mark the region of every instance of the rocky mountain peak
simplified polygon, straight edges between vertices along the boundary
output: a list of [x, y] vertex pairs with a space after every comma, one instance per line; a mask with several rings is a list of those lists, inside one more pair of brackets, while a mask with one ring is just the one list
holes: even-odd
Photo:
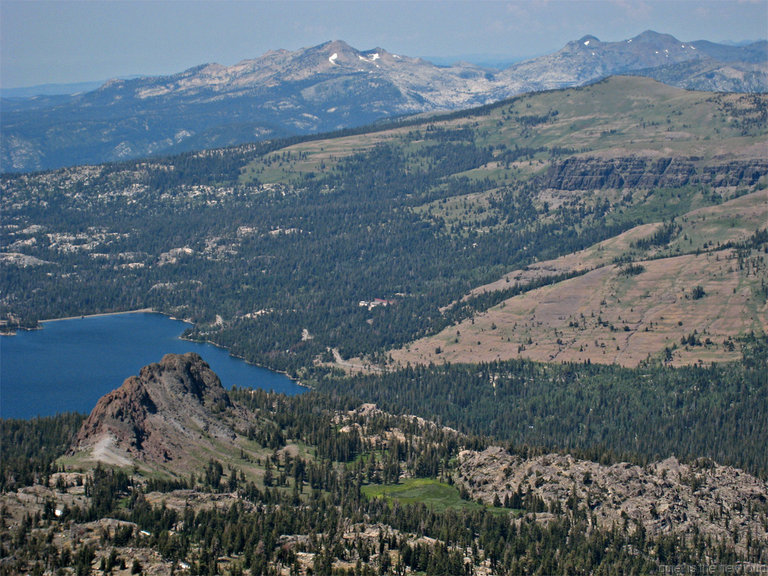
[[316, 51], [323, 52], [330, 51], [343, 54], [356, 55], [360, 52], [344, 41], [339, 39], [326, 42], [314, 47], [305, 49], [308, 51]]
[[596, 45], [602, 42], [596, 37], [592, 35], [586, 35], [574, 42], [577, 46], [581, 45], [582, 46], [587, 46], [587, 47]]
[[674, 36], [657, 32], [652, 30], [646, 30], [633, 38], [631, 42], [645, 42], [657, 44], [661, 43], [670, 42], [676, 44], [680, 43]]
[[176, 397], [186, 400], [185, 396], [190, 395], [203, 406], [209, 407], [231, 407], [231, 402], [218, 377], [210, 368], [208, 364], [195, 352], [185, 354], [166, 354], [159, 363], [149, 365], [142, 368], [138, 379], [142, 382], [157, 383], [160, 387], [155, 391], [162, 392], [171, 400]]
[[207, 440], [226, 442], [235, 438], [235, 434], [221, 416], [225, 411], [232, 410], [233, 406], [218, 377], [197, 353], [168, 354], [158, 363], [151, 364], [141, 369], [139, 375], [128, 377], [121, 387], [102, 397], [82, 426], [73, 443], [70, 454], [85, 454], [87, 458], [111, 464], [124, 465], [136, 460], [151, 463], [173, 460], [188, 454], [191, 446]]
[[[286, 136], [331, 131], [375, 122], [384, 118], [440, 110], [454, 110], [491, 103], [520, 93], [576, 86], [615, 74], [645, 75], [685, 89], [765, 92], [768, 82], [766, 42], [740, 47], [727, 46], [702, 41], [682, 42], [668, 34], [646, 31], [634, 38], [606, 43], [591, 34], [570, 42], [559, 51], [494, 71], [463, 63], [440, 67], [423, 59], [390, 53], [380, 47], [360, 51], [340, 39], [292, 51], [279, 49], [232, 65], [204, 64], [173, 75], [110, 81], [98, 90], [69, 97], [18, 102], [4, 101], [0, 163], [4, 170], [20, 171], [44, 169], [85, 163], [122, 160], [143, 155], [189, 151]], [[67, 136], [73, 130], [82, 135], [75, 147]], [[58, 138], [54, 126], [69, 126]]]

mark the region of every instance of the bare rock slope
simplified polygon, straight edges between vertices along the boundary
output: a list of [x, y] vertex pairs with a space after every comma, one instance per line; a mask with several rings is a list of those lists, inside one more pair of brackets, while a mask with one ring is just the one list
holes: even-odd
[[637, 527], [652, 535], [673, 534], [690, 537], [700, 534], [739, 549], [748, 545], [742, 535], [747, 534], [762, 546], [768, 546], [768, 531], [763, 519], [768, 505], [768, 487], [765, 482], [741, 470], [704, 459], [690, 464], [682, 463], [673, 457], [643, 466], [624, 463], [606, 465], [561, 454], [550, 454], [529, 458], [513, 455], [500, 447], [493, 446], [481, 452], [465, 450], [460, 456], [457, 482], [471, 497], [491, 504], [497, 497], [500, 502], [523, 500], [535, 497], [541, 499], [546, 510], [571, 507], [570, 501], [588, 502], [589, 513], [594, 522], [605, 528], [628, 525]]
[[82, 455], [89, 459], [120, 465], [138, 462], [153, 464], [190, 459], [202, 447], [234, 445], [237, 435], [235, 431], [238, 422], [245, 420], [244, 413], [232, 404], [218, 377], [198, 354], [188, 353], [183, 355], [167, 354], [160, 362], [143, 367], [139, 375], [127, 378], [122, 386], [101, 398], [82, 426], [73, 443], [70, 455]]

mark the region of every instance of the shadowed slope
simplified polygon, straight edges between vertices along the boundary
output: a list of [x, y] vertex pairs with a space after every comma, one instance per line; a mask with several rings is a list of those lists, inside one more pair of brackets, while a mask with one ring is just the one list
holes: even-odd
[[237, 436], [233, 428], [235, 423], [242, 418], [242, 414], [231, 402], [218, 377], [197, 353], [188, 353], [183, 355], [167, 354], [160, 362], [143, 367], [139, 375], [128, 378], [122, 386], [101, 398], [75, 438], [70, 455], [89, 453], [88, 459], [124, 466], [134, 460], [154, 465], [175, 460], [187, 460], [199, 447], [219, 445], [233, 445]]

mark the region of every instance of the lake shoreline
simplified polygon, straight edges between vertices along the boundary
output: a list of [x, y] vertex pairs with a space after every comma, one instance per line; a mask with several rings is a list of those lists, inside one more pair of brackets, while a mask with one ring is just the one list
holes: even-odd
[[[167, 317], [172, 320], [176, 320], [194, 325], [192, 321], [188, 319], [181, 319], [158, 311], [152, 308], [144, 308], [142, 309], [131, 310], [116, 312], [109, 312], [67, 317], [39, 320], [38, 324], [69, 320], [130, 314], [143, 313], [149, 313], [160, 314]], [[283, 375], [299, 386], [303, 387], [307, 390], [312, 390], [312, 387], [304, 383], [293, 377], [283, 370], [278, 370], [258, 364], [249, 361], [242, 356], [234, 354], [226, 347], [210, 340], [195, 340], [181, 336], [177, 337], [181, 340], [196, 343], [206, 343], [229, 353], [231, 357], [242, 361], [248, 365], [267, 370]]]
[[140, 313], [161, 313], [152, 308], [144, 308], [142, 309], [130, 310], [126, 311], [110, 312], [65, 317], [46, 319], [37, 321], [40, 324], [60, 321], [99, 317], [120, 315]]
[[[26, 419], [68, 411], [87, 413], [104, 393], [119, 386], [128, 375], [135, 374], [143, 366], [159, 361], [159, 354], [195, 352], [202, 356], [221, 379], [226, 389], [235, 386], [241, 389], [265, 389], [289, 395], [311, 391], [312, 387], [282, 370], [276, 370], [248, 361], [227, 348], [209, 340], [187, 338], [182, 335], [190, 325], [189, 320], [180, 319], [150, 308], [48, 319], [39, 322], [35, 329], [20, 329], [16, 338], [3, 341], [3, 352], [9, 354], [9, 361], [2, 363], [2, 377], [5, 400], [0, 418], [15, 418]], [[23, 358], [20, 347], [31, 338], [43, 337], [46, 347], [37, 351], [35, 357], [19, 362], [11, 362], [10, 358]], [[69, 351], [50, 366], [40, 358], [48, 358], [52, 351], [59, 349], [60, 343]], [[97, 364], [72, 379], [72, 375], [95, 358]], [[142, 356], [141, 362], [134, 364], [130, 357], [137, 346]], [[112, 358], [110, 355], [115, 346], [123, 346], [126, 351]], [[259, 373], [242, 373], [237, 365], [263, 371]], [[75, 334], [60, 342], [55, 338], [63, 331]], [[149, 334], [161, 336], [156, 346], [147, 341]], [[95, 353], [90, 350], [107, 342], [107, 349]], [[44, 409], [45, 402], [51, 403], [54, 397], [56, 410]], [[30, 381], [26, 376], [33, 371], [41, 373]], [[86, 396], [96, 388], [101, 392], [92, 398]], [[145, 337], [137, 330], [152, 327]], [[176, 329], [167, 327], [166, 320], [174, 322]], [[109, 382], [111, 387], [101, 390], [102, 382]], [[109, 326], [120, 326], [119, 330], [110, 332]], [[35, 390], [31, 395], [21, 389]], [[124, 361], [127, 367], [117, 369]], [[104, 376], [93, 377], [97, 372]], [[44, 384], [48, 379], [53, 385]], [[77, 348], [85, 345], [92, 348]], [[191, 347], [183, 346], [187, 342]]]
[[[309, 391], [314, 389], [310, 385], [302, 383], [301, 381], [293, 377], [284, 370], [279, 370], [251, 362], [242, 356], [234, 354], [228, 348], [210, 340], [197, 340], [189, 338], [186, 338], [182, 335], [178, 337], [181, 340], [194, 343], [205, 343], [227, 352], [231, 357], [239, 360], [251, 366], [284, 375], [285, 377], [289, 379], [297, 385], [304, 388]], [[183, 320], [181, 321], [188, 322], [187, 320]], [[176, 318], [170, 317], [172, 319]]]
[[[54, 322], [108, 316], [141, 313], [154, 313], [163, 314], [152, 308], [144, 308], [140, 309], [112, 312], [108, 312], [82, 315], [44, 319], [37, 321], [38, 326], [32, 327], [27, 327], [17, 326], [7, 329], [4, 327], [0, 328], [0, 336], [15, 336], [20, 331], [29, 332], [42, 329], [42, 324], [50, 323]], [[167, 316], [172, 319], [176, 319], [170, 316]]]
[[[84, 315], [39, 320], [38, 324], [50, 323], [52, 322], [90, 318], [142, 313], [149, 313], [160, 314], [167, 317], [172, 320], [176, 320], [194, 325], [192, 321], [188, 319], [182, 319], [158, 311], [152, 308], [144, 308], [140, 309], [115, 312], [108, 312]], [[308, 390], [312, 390], [312, 387], [299, 381], [283, 370], [278, 370], [258, 364], [249, 361], [242, 356], [234, 354], [226, 347], [210, 340], [197, 340], [183, 337], [181, 334], [178, 338], [183, 341], [198, 343], [206, 343], [229, 353], [231, 357], [242, 361], [248, 365], [267, 370], [284, 375], [296, 384]]]

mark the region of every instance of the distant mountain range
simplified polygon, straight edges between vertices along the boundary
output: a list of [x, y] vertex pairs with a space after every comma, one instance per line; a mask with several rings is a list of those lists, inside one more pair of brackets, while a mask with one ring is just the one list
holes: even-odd
[[360, 51], [339, 40], [295, 51], [277, 50], [229, 67], [210, 63], [174, 75], [111, 81], [88, 93], [3, 99], [0, 126], [3, 135], [0, 167], [4, 171], [31, 171], [79, 164], [103, 162], [231, 145], [250, 141], [337, 130], [369, 124], [387, 118], [432, 111], [461, 109], [495, 102], [520, 93], [576, 86], [615, 74], [645, 75], [675, 86], [699, 90], [737, 92], [763, 92], [768, 90], [768, 42], [760, 41], [744, 46], [731, 46], [704, 41], [682, 42], [671, 36], [649, 31], [621, 42], [602, 42], [592, 35], [570, 42], [556, 53], [517, 63], [500, 70], [462, 63], [442, 67], [421, 59], [393, 54], [381, 48]]
[[68, 83], [51, 83], [39, 85], [14, 88], [0, 88], [0, 97], [12, 99], [29, 98], [40, 96], [71, 95], [83, 92], [88, 92], [97, 89], [105, 83], [102, 81], [92, 81], [88, 82]]

